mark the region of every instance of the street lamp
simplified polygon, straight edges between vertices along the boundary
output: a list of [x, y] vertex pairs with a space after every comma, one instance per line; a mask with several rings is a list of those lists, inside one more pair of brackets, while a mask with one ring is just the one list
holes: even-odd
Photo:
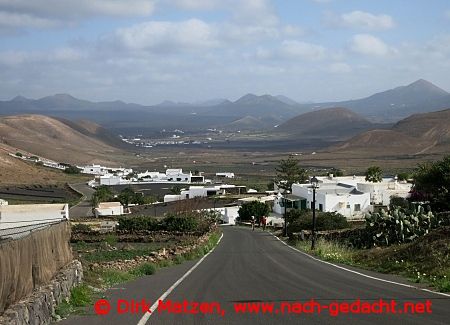
[[313, 213], [312, 230], [312, 235], [311, 250], [314, 250], [315, 248], [316, 233], [315, 235], [316, 228], [316, 223], [315, 208], [316, 200], [315, 193], [316, 195], [316, 190], [319, 186], [318, 187], [319, 182], [317, 178], [314, 175], [314, 177], [310, 179], [311, 187], [313, 190], [312, 212]]

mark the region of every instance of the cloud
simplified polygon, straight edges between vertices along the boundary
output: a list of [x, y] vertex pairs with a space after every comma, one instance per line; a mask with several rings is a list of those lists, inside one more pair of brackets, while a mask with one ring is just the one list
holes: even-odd
[[352, 68], [346, 63], [340, 62], [336, 62], [331, 64], [328, 66], [328, 71], [332, 72], [333, 73], [348, 73], [352, 72]]
[[359, 34], [354, 36], [350, 45], [352, 51], [360, 54], [372, 56], [385, 56], [395, 51], [392, 49], [380, 39], [369, 34]]
[[286, 40], [282, 42], [280, 53], [281, 51], [281, 55], [287, 58], [300, 59], [300, 58], [310, 60], [319, 60], [324, 58], [326, 50], [323, 46], [313, 44], [305, 42], [294, 40]]
[[131, 16], [146, 16], [152, 14], [154, 10], [156, 0], [67, 0], [63, 1], [59, 0], [36, 0], [32, 1], [26, 0], [0, 0], [0, 27], [18, 30], [29, 28], [47, 28], [75, 22], [95, 16], [120, 16], [124, 17]]
[[394, 19], [390, 16], [385, 14], [375, 15], [371, 13], [360, 11], [354, 11], [337, 16], [336, 14], [329, 13], [327, 14], [325, 20], [327, 24], [333, 27], [346, 28], [357, 28], [376, 31], [377, 30], [385, 30], [392, 29], [395, 25]]
[[0, 29], [19, 28], [25, 27], [40, 28], [45, 28], [52, 27], [56, 25], [55, 21], [43, 18], [36, 17], [28, 14], [21, 14], [13, 13], [2, 11], [0, 11]]
[[192, 10], [210, 10], [220, 8], [227, 4], [226, 3], [231, 1], [222, 0], [224, 1], [216, 0], [169, 0], [169, 3], [176, 7], [183, 9]]
[[186, 50], [202, 49], [216, 47], [220, 45], [217, 39], [217, 32], [215, 28], [201, 20], [197, 19], [191, 19], [179, 22], [159, 21], [154, 21], [146, 22], [129, 27], [118, 29], [115, 33], [115, 40], [126, 49], [135, 50], [150, 50], [158, 52], [176, 52], [180, 50]]

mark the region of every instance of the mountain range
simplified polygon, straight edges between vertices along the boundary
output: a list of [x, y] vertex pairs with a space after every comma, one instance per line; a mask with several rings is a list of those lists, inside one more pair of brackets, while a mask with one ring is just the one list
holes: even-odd
[[[281, 95], [276, 96], [247, 94], [235, 101], [224, 99], [214, 99], [209, 101], [196, 103], [177, 103], [168, 101], [152, 106], [147, 106], [120, 101], [94, 102], [79, 99], [67, 94], [59, 94], [34, 100], [19, 96], [7, 101], [0, 101], [0, 115], [38, 114], [73, 120], [89, 119], [117, 132], [129, 133], [158, 132], [164, 129], [181, 129], [185, 131], [205, 130], [212, 127], [227, 130], [274, 130], [274, 126], [284, 125], [278, 128], [295, 129], [299, 130], [313, 124], [300, 120], [305, 119], [310, 121], [315, 115], [305, 115], [294, 120], [289, 120], [305, 113], [311, 113], [327, 108], [347, 108], [360, 117], [350, 117], [348, 112], [336, 110], [332, 114], [347, 114], [349, 124], [360, 124], [349, 128], [373, 128], [367, 122], [394, 123], [412, 114], [429, 112], [450, 108], [450, 94], [444, 90], [427, 81], [421, 79], [413, 83], [375, 94], [366, 98], [339, 102], [300, 104], [289, 98]], [[316, 116], [325, 123], [326, 113]], [[333, 126], [329, 125], [328, 130]]]

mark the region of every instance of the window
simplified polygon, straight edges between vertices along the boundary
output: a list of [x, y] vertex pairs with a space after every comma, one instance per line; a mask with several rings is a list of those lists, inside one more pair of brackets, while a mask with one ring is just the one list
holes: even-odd
[[361, 211], [361, 207], [360, 204], [355, 204], [354, 207], [354, 211]]
[[347, 204], [346, 208], [349, 209], [350, 209], [350, 204]]

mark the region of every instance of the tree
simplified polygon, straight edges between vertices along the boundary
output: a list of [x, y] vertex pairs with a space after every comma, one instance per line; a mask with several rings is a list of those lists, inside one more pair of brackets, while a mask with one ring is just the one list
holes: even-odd
[[[275, 182], [279, 189], [283, 190], [283, 193], [287, 194], [287, 191], [292, 191], [292, 184], [297, 183], [303, 183], [308, 180], [308, 176], [306, 170], [302, 168], [298, 165], [298, 161], [291, 156], [289, 156], [287, 160], [281, 160], [279, 165], [276, 169], [277, 174]], [[284, 221], [284, 236], [287, 236], [286, 204], [285, 206]]]
[[140, 193], [135, 193], [130, 187], [126, 187], [128, 188], [123, 189], [118, 196], [119, 201], [123, 204], [121, 205], [127, 206], [130, 204], [137, 204], [139, 205], [144, 204], [144, 196]]
[[368, 168], [365, 174], [365, 180], [371, 182], [381, 182], [382, 180], [382, 170], [380, 167], [376, 166], [372, 166]]
[[80, 174], [81, 170], [77, 167], [72, 165], [69, 166], [64, 169], [64, 171], [65, 173], [70, 174]]
[[113, 198], [113, 194], [110, 189], [110, 188], [104, 185], [103, 185], [96, 188], [96, 192], [92, 195], [92, 197], [91, 201], [93, 206], [96, 207], [100, 202], [104, 202], [111, 201]]
[[281, 160], [279, 165], [276, 169], [277, 174], [275, 182], [279, 188], [285, 191], [291, 191], [292, 184], [297, 183], [304, 183], [308, 180], [308, 176], [306, 170], [302, 168], [298, 165], [298, 161], [291, 156], [290, 156], [285, 160]]
[[434, 211], [446, 211], [450, 210], [450, 154], [441, 160], [431, 163], [420, 164], [414, 174], [414, 191], [411, 199], [422, 198], [420, 199], [429, 201]]
[[173, 195], [177, 195], [181, 194], [181, 190], [182, 190], [181, 186], [177, 185], [175, 185], [170, 188], [170, 193]]
[[241, 220], [251, 220], [251, 216], [255, 216], [256, 220], [259, 220], [260, 217], [269, 215], [270, 209], [268, 205], [262, 202], [256, 201], [250, 201], [252, 202], [247, 202], [242, 204], [238, 211], [239, 216]]

